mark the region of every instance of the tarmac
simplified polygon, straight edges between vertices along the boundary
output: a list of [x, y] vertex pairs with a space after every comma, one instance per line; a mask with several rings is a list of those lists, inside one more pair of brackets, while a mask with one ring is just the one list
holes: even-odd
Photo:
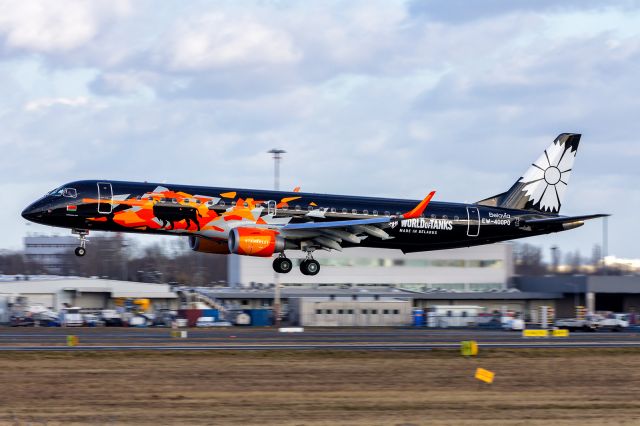
[[[552, 348], [617, 348], [640, 347], [640, 335], [637, 331], [609, 332], [574, 332], [568, 337], [523, 338], [521, 332], [500, 330], [474, 329], [381, 328], [351, 328], [347, 329], [307, 328], [303, 333], [282, 333], [273, 328], [248, 328], [234, 327], [210, 329], [188, 329], [186, 338], [173, 337], [171, 328], [53, 328], [35, 327], [31, 328], [0, 328], [0, 351], [136, 351], [140, 350], [163, 351], [300, 350], [415, 351], [439, 349], [458, 349], [461, 341], [474, 340], [483, 348], [509, 348], [513, 349]], [[77, 336], [77, 344], [73, 346], [68, 345], [67, 336]]]

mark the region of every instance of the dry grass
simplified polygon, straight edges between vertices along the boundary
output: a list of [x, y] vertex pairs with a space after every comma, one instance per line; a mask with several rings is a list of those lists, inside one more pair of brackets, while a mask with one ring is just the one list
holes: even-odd
[[[324, 424], [329, 425], [561, 425], [640, 424], [640, 350], [594, 350], [484, 351], [478, 359], [463, 359], [452, 351], [416, 352], [303, 352], [95, 353], [0, 353], [0, 377], [3, 389], [0, 393], [0, 424], [215, 424], [226, 425], [267, 424], [290, 425]], [[471, 377], [478, 366], [496, 371], [496, 382], [491, 386], [478, 383]]]

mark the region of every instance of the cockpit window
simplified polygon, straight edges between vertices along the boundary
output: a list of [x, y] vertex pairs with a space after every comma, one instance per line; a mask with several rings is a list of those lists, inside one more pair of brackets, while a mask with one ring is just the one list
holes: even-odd
[[70, 198], [76, 198], [77, 196], [77, 191], [75, 188], [71, 188], [59, 187], [49, 192], [47, 195], [51, 196], [55, 196], [59, 197], [62, 196]]
[[74, 188], [64, 188], [63, 191], [63, 195], [64, 197], [75, 198], [77, 197], [77, 190]]
[[62, 196], [64, 188], [63, 187], [59, 187], [49, 192], [47, 195], [54, 196]]

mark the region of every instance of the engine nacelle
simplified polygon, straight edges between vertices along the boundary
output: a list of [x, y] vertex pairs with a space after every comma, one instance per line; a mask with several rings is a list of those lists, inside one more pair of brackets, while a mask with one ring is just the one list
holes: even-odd
[[232, 230], [229, 235], [228, 244], [228, 248], [231, 253], [240, 255], [264, 257], [271, 257], [274, 253], [283, 251], [287, 245], [285, 239], [278, 235], [277, 231], [255, 228], [246, 228], [240, 227]]
[[229, 254], [229, 247], [226, 241], [222, 240], [214, 240], [191, 235], [189, 237], [189, 247], [194, 251], [207, 253], [222, 254]]

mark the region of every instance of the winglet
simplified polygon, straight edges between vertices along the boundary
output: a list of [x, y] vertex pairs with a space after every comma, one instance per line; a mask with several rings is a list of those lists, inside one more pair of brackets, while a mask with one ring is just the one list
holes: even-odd
[[301, 188], [302, 187], [298, 186], [294, 188], [293, 192], [298, 193], [296, 192], [300, 192]]
[[435, 191], [431, 191], [427, 197], [423, 200], [412, 210], [400, 216], [403, 218], [408, 219], [417, 218], [421, 216], [435, 194]]

